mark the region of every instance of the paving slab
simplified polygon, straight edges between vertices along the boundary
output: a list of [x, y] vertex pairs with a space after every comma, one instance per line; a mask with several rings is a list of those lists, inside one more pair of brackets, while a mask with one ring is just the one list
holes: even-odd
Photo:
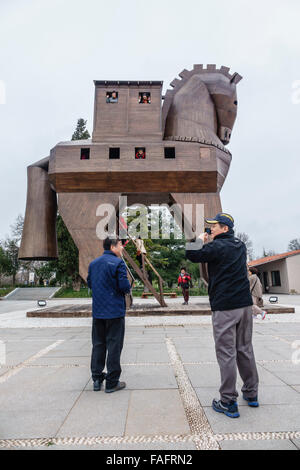
[[[23, 434], [25, 424], [22, 420], [20, 423], [20, 427], [18, 427], [18, 418], [16, 419], [15, 426], [15, 431], [14, 438], [42, 437], [38, 431], [41, 425], [39, 421], [39, 416], [48, 414], [49, 423], [51, 424], [48, 431], [48, 436], [46, 433], [46, 422], [45, 425], [44, 437], [50, 437], [53, 429], [52, 425], [56, 426], [55, 433], [61, 424], [60, 417], [66, 417], [80, 395], [81, 391], [71, 391], [67, 393], [64, 391], [56, 391], [43, 396], [39, 395], [40, 396], [35, 395], [30, 403], [29, 397], [27, 391], [25, 392], [24, 402], [21, 402], [14, 406], [13, 399], [7, 400], [4, 411], [0, 411], [0, 420], [5, 419], [9, 416], [18, 415], [22, 416], [25, 415], [27, 420], [32, 423], [33, 431], [32, 429], [33, 435], [35, 429], [35, 436], [31, 435], [27, 436]], [[2, 438], [7, 438], [8, 437], [3, 435]]]
[[79, 366], [83, 366], [90, 367], [90, 355], [85, 356], [50, 356], [42, 357], [36, 360], [32, 366], [32, 367], [45, 366], [43, 367], [50, 366], [75, 366], [73, 367]]
[[107, 394], [103, 391], [98, 392], [88, 391], [83, 391], [80, 397], [70, 412], [62, 426], [57, 433], [55, 437], [64, 437], [68, 436], [72, 437], [81, 436], [87, 437], [92, 436], [122, 436], [125, 431], [127, 413], [131, 391], [127, 390], [122, 391], [110, 394]]
[[220, 446], [222, 450], [297, 450], [296, 445], [290, 440], [284, 439], [286, 440], [259, 440], [237, 441], [224, 441], [220, 442]]
[[284, 385], [284, 381], [277, 377], [271, 372], [267, 370], [261, 365], [257, 363], [257, 368], [259, 379], [259, 383], [262, 387], [262, 385], [279, 386]]
[[276, 343], [276, 344], [270, 346], [268, 345], [266, 346], [266, 350], [270, 351], [274, 356], [273, 357], [274, 359], [278, 358], [276, 357], [279, 353], [281, 359], [291, 360], [292, 359], [292, 355], [294, 351], [291, 347], [291, 346], [287, 344], [281, 343], [280, 344]]
[[[280, 386], [260, 386], [258, 396], [260, 405], [281, 405], [300, 404], [300, 394], [292, 388], [286, 385]], [[219, 395], [218, 387], [203, 387], [199, 388], [195, 388], [198, 397], [203, 407], [204, 406], [211, 406], [213, 398], [220, 398]], [[244, 406], [248, 407], [247, 401], [243, 400], [241, 391], [238, 389], [239, 396], [237, 401], [239, 407]]]
[[256, 361], [265, 361], [265, 360], [269, 361], [287, 359], [287, 355], [282, 356], [279, 351], [270, 350], [267, 346], [259, 345], [254, 345], [253, 348]]
[[193, 387], [197, 388], [197, 387], [201, 388], [205, 385], [207, 387], [215, 387], [218, 389], [220, 385], [220, 372], [218, 364], [202, 364], [200, 365], [185, 365], [185, 369], [187, 373]]
[[19, 410], [1, 410], [0, 415], [0, 439], [27, 439], [39, 437], [40, 438], [47, 438], [54, 435], [62, 424], [67, 414], [67, 409], [54, 409], [50, 412], [46, 409], [38, 410], [40, 409], [29, 409], [29, 410], [23, 409], [21, 413]]
[[35, 355], [40, 351], [49, 346], [55, 342], [52, 338], [49, 342], [49, 340], [43, 341], [44, 340], [36, 341], [27, 341], [25, 340], [17, 342], [11, 342], [9, 341], [5, 342], [6, 350], [6, 365], [15, 365], [21, 363]]
[[140, 348], [134, 345], [130, 344], [131, 345], [124, 346], [121, 356], [121, 362], [124, 363], [136, 363], [137, 361], [137, 355]]
[[296, 446], [297, 450], [300, 450], [300, 439], [291, 439], [291, 442]]
[[292, 386], [293, 385], [300, 385], [300, 373], [298, 369], [298, 371], [290, 370], [278, 370], [280, 371], [273, 372], [274, 376], [275, 376], [282, 381], [282, 382]]
[[152, 344], [147, 344], [145, 345], [137, 351], [137, 358], [136, 362], [149, 362], [168, 363], [169, 361], [169, 357], [165, 343], [161, 343], [160, 345], [156, 345], [154, 349]]
[[229, 418], [222, 414], [216, 412], [210, 407], [204, 407], [204, 410], [212, 428], [215, 433], [231, 433], [254, 432], [278, 432], [299, 431], [300, 415], [300, 404], [295, 404], [291, 405], [269, 405], [265, 405], [258, 408], [242, 407], [240, 410], [240, 418], [234, 419]]
[[125, 435], [144, 435], [169, 434], [171, 429], [173, 434], [188, 434], [190, 431], [188, 423], [180, 397], [178, 390], [136, 390], [132, 392], [128, 412]]
[[68, 368], [64, 367], [56, 368], [28, 368], [24, 369], [1, 384], [1, 390], [0, 403], [3, 410], [11, 407], [19, 410], [30, 409], [34, 410], [38, 405], [42, 408], [47, 407], [47, 403], [51, 403], [54, 396], [60, 397], [59, 408], [66, 407], [61, 404], [65, 402], [69, 403], [68, 396], [74, 392], [81, 392], [84, 388], [90, 379], [90, 371], [86, 368]]
[[142, 366], [136, 365], [135, 367], [129, 366], [123, 366], [121, 379], [125, 381], [128, 389], [132, 390], [136, 390], [140, 389], [144, 390], [155, 389], [163, 389], [178, 388], [177, 383], [171, 366], [166, 365], [152, 366], [153, 365]]
[[6, 373], [9, 369], [7, 366], [3, 365], [1, 365], [0, 368], [0, 376]]
[[215, 351], [210, 348], [203, 348], [199, 347], [187, 346], [183, 345], [185, 346], [177, 346], [177, 350], [181, 358], [181, 359], [184, 363], [189, 362], [215, 362], [216, 364], [216, 356]]
[[138, 337], [136, 337], [126, 338], [124, 342], [124, 348], [126, 345], [133, 344], [140, 345], [151, 344], [155, 345], [160, 344], [164, 344], [165, 342], [165, 335], [159, 335], [153, 336], [145, 334], [142, 338]]

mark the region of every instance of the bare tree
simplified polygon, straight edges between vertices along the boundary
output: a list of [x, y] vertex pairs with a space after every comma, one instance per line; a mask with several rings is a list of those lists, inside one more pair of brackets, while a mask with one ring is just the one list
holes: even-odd
[[300, 238], [296, 239], [294, 239], [290, 241], [288, 247], [288, 251], [291, 251], [300, 250]]
[[238, 232], [236, 235], [236, 237], [240, 239], [241, 241], [245, 243], [249, 260], [253, 260], [254, 255], [253, 248], [253, 244], [250, 238], [246, 233], [242, 232]]
[[277, 254], [274, 250], [265, 250], [265, 247], [263, 250], [263, 257], [268, 257], [273, 256]]
[[19, 243], [21, 241], [23, 228], [24, 224], [24, 217], [20, 214], [19, 214], [16, 219], [14, 223], [10, 226], [12, 237], [16, 242], [17, 243]]

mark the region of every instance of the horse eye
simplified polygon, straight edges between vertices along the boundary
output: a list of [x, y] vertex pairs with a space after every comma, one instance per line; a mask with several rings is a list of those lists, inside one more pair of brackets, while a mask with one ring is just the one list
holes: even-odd
[[238, 103], [238, 101], [234, 101], [234, 104], [237, 105]]

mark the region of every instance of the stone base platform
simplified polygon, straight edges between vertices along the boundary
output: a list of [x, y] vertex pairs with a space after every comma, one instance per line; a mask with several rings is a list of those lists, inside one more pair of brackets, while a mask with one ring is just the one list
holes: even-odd
[[[150, 304], [135, 304], [127, 311], [126, 315], [131, 317], [150, 316], [160, 316], [193, 315], [211, 315], [210, 304], [193, 304], [186, 306], [174, 304], [166, 307], [161, 307]], [[67, 305], [55, 306], [27, 312], [27, 317], [52, 318], [68, 318], [72, 317], [76, 318], [92, 316], [92, 308], [91, 304], [84, 304], [80, 305], [76, 304], [69, 304]], [[266, 305], [264, 308], [268, 314], [286, 314], [295, 313], [295, 309], [292, 307], [288, 307], [277, 305]]]

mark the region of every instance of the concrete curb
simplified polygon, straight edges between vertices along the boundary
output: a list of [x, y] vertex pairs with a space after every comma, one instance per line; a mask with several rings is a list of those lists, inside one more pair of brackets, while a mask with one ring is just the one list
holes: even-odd
[[17, 291], [21, 289], [20, 288], [16, 288], [8, 294], [1, 299], [4, 300], [11, 296], [13, 294]]
[[[179, 316], [183, 315], [198, 316], [211, 316], [211, 310], [209, 306], [204, 305], [200, 307], [172, 308], [172, 306], [168, 306], [167, 308], [151, 307], [137, 307], [133, 309], [129, 309], [125, 312], [127, 317], [140, 317], [155, 316], [159, 317], [168, 316]], [[48, 307], [40, 310], [30, 311], [27, 312], [27, 317], [32, 318], [36, 317], [41, 318], [86, 318], [92, 316], [92, 304], [67, 304], [67, 305]], [[271, 307], [264, 307], [268, 314], [286, 314], [291, 313], [295, 314], [295, 309], [291, 307], [284, 307], [276, 306], [278, 307], [269, 306]]]
[[53, 292], [54, 293], [50, 295], [52, 296], [48, 297], [47, 301], [48, 300], [52, 299], [57, 292], [61, 289], [61, 287], [57, 287], [57, 289]]

